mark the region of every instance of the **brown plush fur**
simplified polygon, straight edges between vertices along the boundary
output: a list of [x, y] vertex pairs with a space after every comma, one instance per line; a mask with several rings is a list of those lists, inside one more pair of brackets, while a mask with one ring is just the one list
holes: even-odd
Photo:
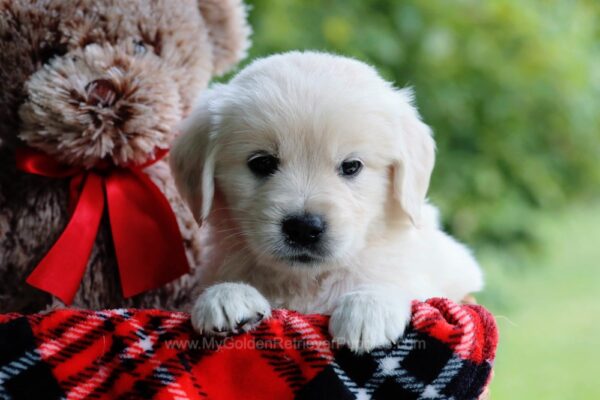
[[[169, 148], [175, 133], [175, 126], [190, 110], [194, 101], [213, 75], [225, 72], [245, 55], [249, 30], [245, 20], [245, 10], [240, 0], [77, 0], [0, 0], [0, 201], [0, 311], [30, 312], [62, 305], [59, 301], [25, 283], [26, 278], [59, 236], [68, 222], [68, 180], [39, 177], [18, 171], [14, 166], [14, 149], [22, 144], [37, 148], [63, 162], [90, 168], [100, 160], [109, 160], [118, 165], [146, 162], [157, 148]], [[134, 307], [158, 307], [185, 310], [201, 288], [199, 283], [208, 254], [206, 243], [207, 227], [200, 230], [175, 190], [167, 162], [163, 160], [145, 170], [168, 199], [178, 219], [192, 272], [161, 289], [128, 299], [122, 299], [108, 219], [104, 217], [79, 291], [73, 305], [85, 308]]]

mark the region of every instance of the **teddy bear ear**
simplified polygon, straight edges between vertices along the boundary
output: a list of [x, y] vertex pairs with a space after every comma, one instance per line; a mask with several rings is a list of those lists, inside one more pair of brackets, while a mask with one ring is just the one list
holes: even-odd
[[247, 9], [242, 0], [198, 0], [199, 9], [208, 28], [208, 34], [213, 46], [213, 72], [217, 75], [225, 73], [237, 63], [245, 57], [250, 44], [249, 38], [251, 30], [247, 22]]

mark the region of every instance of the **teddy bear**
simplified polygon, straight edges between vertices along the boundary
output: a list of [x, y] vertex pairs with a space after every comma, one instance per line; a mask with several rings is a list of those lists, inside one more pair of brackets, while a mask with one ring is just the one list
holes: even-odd
[[[176, 191], [168, 164], [168, 149], [177, 132], [177, 128], [211, 78], [229, 70], [244, 57], [250, 42], [245, 7], [241, 0], [82, 0], [75, 2], [59, 0], [0, 0], [0, 312], [28, 313], [66, 305], [90, 309], [125, 307], [185, 310], [201, 289], [203, 265], [210, 259], [210, 226], [200, 228]], [[156, 253], [164, 257], [157, 264]]]

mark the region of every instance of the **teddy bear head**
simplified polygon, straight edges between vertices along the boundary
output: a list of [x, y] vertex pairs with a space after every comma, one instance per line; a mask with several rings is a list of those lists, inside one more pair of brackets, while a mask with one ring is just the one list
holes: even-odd
[[141, 164], [151, 159], [157, 150], [169, 148], [177, 124], [192, 106], [195, 98], [213, 76], [223, 73], [243, 57], [247, 48], [249, 30], [246, 24], [244, 7], [240, 0], [84, 0], [74, 1], [52, 0], [0, 0], [0, 123], [0, 143], [14, 147], [25, 145], [41, 150], [63, 163], [91, 168], [100, 162], [109, 162], [118, 166]]

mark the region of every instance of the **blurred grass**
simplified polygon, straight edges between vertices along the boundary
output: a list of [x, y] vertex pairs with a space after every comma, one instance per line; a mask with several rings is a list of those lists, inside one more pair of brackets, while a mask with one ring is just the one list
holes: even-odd
[[600, 318], [600, 204], [573, 207], [558, 215], [547, 214], [535, 221], [532, 227], [542, 238], [543, 252], [536, 257], [522, 258], [524, 265], [513, 265], [514, 260], [498, 249], [484, 251], [479, 257], [487, 272], [487, 288], [479, 297], [480, 302], [492, 310], [496, 316], [500, 331], [500, 344], [495, 369], [495, 376], [492, 387], [492, 400], [515, 399], [600, 399]]

